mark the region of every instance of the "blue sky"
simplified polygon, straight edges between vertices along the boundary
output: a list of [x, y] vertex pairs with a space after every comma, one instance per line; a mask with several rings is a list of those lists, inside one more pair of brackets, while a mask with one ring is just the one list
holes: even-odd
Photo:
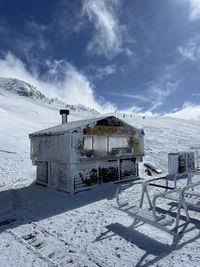
[[0, 76], [7, 77], [15, 77], [32, 83], [40, 90], [51, 97], [58, 97], [71, 104], [79, 103], [95, 108], [102, 112], [117, 110], [129, 112], [137, 112], [145, 114], [170, 114], [188, 118], [189, 113], [193, 118], [200, 109], [200, 0], [76, 0], [72, 1], [68, 0], [37, 0], [33, 1], [21, 0], [16, 1], [6, 0], [0, 0]]

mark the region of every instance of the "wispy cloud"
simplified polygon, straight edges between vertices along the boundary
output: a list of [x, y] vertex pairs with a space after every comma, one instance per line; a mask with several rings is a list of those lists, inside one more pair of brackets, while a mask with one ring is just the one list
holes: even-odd
[[87, 73], [91, 80], [101, 80], [108, 76], [112, 75], [116, 73], [117, 67], [115, 64], [109, 65], [103, 66], [105, 67], [100, 66], [96, 66], [92, 64], [83, 69], [85, 73]]
[[56, 61], [50, 62], [52, 61], [46, 61], [46, 74], [41, 77], [36, 69], [32, 73], [28, 71], [25, 64], [21, 60], [17, 58], [12, 54], [8, 52], [0, 61], [0, 77], [11, 77], [20, 79], [30, 83], [37, 87], [37, 89], [45, 94], [50, 97], [56, 97], [60, 99], [69, 104], [82, 104], [88, 106], [97, 110], [101, 112], [101, 113], [110, 112], [116, 109], [115, 105], [106, 101], [103, 97], [96, 99], [93, 86], [87, 77], [82, 72], [77, 70], [74, 66], [65, 60]]
[[46, 52], [50, 45], [48, 38], [46, 38], [46, 34], [49, 30], [48, 27], [38, 23], [32, 19], [28, 20], [24, 20], [22, 26], [21, 31], [15, 31], [10, 23], [4, 20], [0, 20], [0, 38], [4, 47], [7, 47], [9, 51], [21, 58], [26, 59], [26, 61], [33, 61], [37, 59], [40, 61], [44, 52]]
[[194, 38], [191, 38], [185, 45], [181, 46], [178, 47], [177, 50], [179, 53], [183, 58], [184, 59], [194, 62], [198, 62], [200, 59], [200, 37], [199, 35]]
[[153, 105], [151, 110], [155, 110], [157, 108], [162, 105], [166, 98], [176, 91], [177, 87], [180, 82], [180, 81], [173, 82], [169, 80], [166, 79], [166, 77], [161, 77], [160, 80], [151, 83], [151, 84], [148, 91], [149, 96], [151, 96], [152, 103]]
[[88, 52], [92, 54], [103, 55], [108, 58], [112, 58], [120, 53], [125, 53], [129, 56], [131, 56], [132, 52], [125, 44], [126, 32], [127, 30], [125, 26], [120, 24], [119, 14], [120, 4], [120, 0], [84, 0], [83, 5], [82, 12], [83, 10], [83, 16], [86, 16], [91, 23], [93, 24], [94, 28], [94, 32], [92, 38], [89, 43], [87, 48]]
[[196, 97], [200, 97], [200, 93], [192, 93], [192, 96]]
[[[156, 79], [151, 81], [144, 84], [140, 90], [141, 93], [137, 94], [133, 92], [136, 90], [132, 90], [133, 93], [128, 93], [124, 90], [125, 91], [121, 90], [121, 92], [104, 92], [104, 95], [117, 96], [115, 97], [126, 98], [137, 100], [137, 105], [144, 107], [144, 103], [148, 104], [148, 112], [152, 113], [153, 112], [158, 113], [158, 109], [168, 101], [167, 99], [177, 90], [181, 80], [176, 77], [176, 65], [167, 65], [159, 72]], [[142, 109], [137, 107], [140, 111], [145, 109], [142, 108]], [[131, 107], [127, 109], [132, 111], [132, 107]], [[134, 105], [133, 110], [136, 110]], [[129, 92], [132, 91], [129, 88]]]
[[120, 110], [120, 113], [133, 114], [141, 116], [158, 116], [159, 114], [154, 112], [154, 113], [149, 110], [143, 110], [143, 108], [137, 106], [133, 106], [131, 107], [126, 109]]
[[131, 94], [124, 92], [119, 93], [113, 92], [106, 92], [108, 93], [104, 93], [104, 95], [116, 96], [118, 97], [135, 99], [140, 101], [143, 102], [149, 102], [149, 101], [148, 97], [140, 95], [135, 94]]
[[109, 65], [103, 68], [99, 69], [98, 74], [100, 79], [102, 79], [102, 78], [107, 76], [110, 75], [114, 74], [116, 72], [116, 68], [115, 65]]
[[177, 5], [183, 8], [184, 12], [184, 15], [187, 15], [190, 22], [194, 22], [200, 19], [200, 1], [198, 0], [175, 0], [170, 2], [173, 2], [171, 3]]
[[189, 2], [190, 6], [190, 19], [193, 20], [200, 19], [200, 0], [186, 0]]
[[166, 65], [160, 72], [155, 80], [148, 83], [146, 85], [148, 89], [147, 94], [149, 101], [151, 101], [152, 105], [152, 106], [149, 111], [154, 111], [165, 103], [168, 97], [172, 95], [177, 89], [181, 81], [180, 79], [177, 79], [176, 74], [176, 65]]

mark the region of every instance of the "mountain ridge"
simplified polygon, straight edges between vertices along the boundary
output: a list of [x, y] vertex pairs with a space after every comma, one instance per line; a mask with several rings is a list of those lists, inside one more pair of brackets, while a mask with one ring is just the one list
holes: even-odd
[[25, 98], [30, 100], [37, 101], [41, 104], [43, 104], [51, 107], [55, 109], [59, 109], [64, 108], [77, 112], [84, 112], [96, 115], [99, 115], [100, 113], [94, 109], [85, 106], [81, 104], [71, 105], [66, 103], [62, 101], [57, 98], [50, 98], [45, 95], [39, 91], [36, 87], [24, 81], [14, 78], [6, 78], [0, 77], [0, 94], [4, 96], [9, 95], [11, 96], [14, 95], [21, 97], [25, 97]]

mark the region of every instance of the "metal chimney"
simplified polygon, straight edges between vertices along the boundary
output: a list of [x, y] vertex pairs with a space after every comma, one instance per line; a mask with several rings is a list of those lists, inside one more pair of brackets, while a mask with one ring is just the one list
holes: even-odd
[[62, 115], [62, 124], [67, 123], [67, 118], [70, 113], [70, 111], [68, 110], [63, 109], [61, 110], [60, 111], [60, 115]]

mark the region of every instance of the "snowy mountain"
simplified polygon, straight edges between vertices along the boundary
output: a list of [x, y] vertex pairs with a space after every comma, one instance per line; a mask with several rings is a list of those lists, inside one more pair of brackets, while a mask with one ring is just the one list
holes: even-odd
[[17, 79], [9, 78], [11, 79], [5, 78], [0, 78], [0, 85], [1, 93], [5, 92], [10, 93], [16, 94], [16, 95], [28, 97], [34, 99], [39, 99], [37, 100], [46, 99], [47, 101], [47, 98], [40, 92], [34, 87], [32, 85]]
[[20, 80], [11, 78], [0, 78], [0, 94], [4, 96], [8, 96], [10, 97], [14, 96], [18, 97], [21, 96], [26, 98], [26, 100], [32, 100], [38, 103], [45, 105], [50, 108], [53, 109], [58, 109], [65, 108], [71, 110], [72, 112], [75, 111], [87, 113], [97, 115], [100, 113], [95, 110], [90, 108], [83, 105], [70, 105], [65, 103], [61, 101], [56, 98], [49, 98], [36, 89], [37, 88], [30, 84]]
[[[199, 248], [199, 213], [195, 213], [192, 222], [185, 235], [176, 243], [170, 244], [171, 240], [167, 234], [154, 229], [149, 225], [142, 225], [135, 229], [131, 229], [132, 219], [114, 208], [115, 204], [115, 195], [116, 185], [108, 184], [95, 189], [72, 196], [45, 188], [33, 185], [36, 173], [35, 167], [31, 165], [28, 134], [33, 132], [62, 123], [58, 110], [67, 106], [63, 103], [49, 99], [27, 83], [13, 79], [0, 79], [0, 216], [0, 266], [126, 266], [196, 266], [200, 265]], [[196, 121], [188, 121], [174, 118], [162, 117], [146, 117], [124, 114], [114, 114], [130, 124], [139, 125], [145, 130], [145, 156], [144, 161], [151, 163], [164, 170], [163, 176], [167, 171], [167, 154], [171, 152], [187, 150], [192, 146], [200, 145], [200, 124]], [[71, 107], [71, 115], [69, 120], [76, 120], [95, 116], [94, 112], [81, 107], [75, 106], [74, 111]], [[140, 171], [141, 176], [147, 176], [141, 162]], [[138, 192], [133, 191], [131, 197], [134, 202], [137, 198]], [[2, 221], [5, 214], [9, 215], [10, 221]]]
[[[1, 155], [0, 160], [0, 188], [6, 188], [14, 184], [19, 180], [29, 181], [23, 177], [27, 177], [27, 170], [31, 170], [33, 169], [30, 163], [29, 156], [29, 144], [28, 133], [52, 126], [57, 125], [61, 123], [61, 118], [59, 114], [59, 109], [64, 108], [70, 109], [70, 120], [75, 120], [81, 118], [95, 117], [99, 113], [89, 108], [79, 105], [68, 105], [56, 99], [50, 99], [37, 90], [32, 85], [16, 79], [10, 79], [0, 78], [0, 111], [1, 115], [0, 120], [1, 124], [0, 131], [0, 151]], [[29, 166], [26, 168], [21, 166]]]

